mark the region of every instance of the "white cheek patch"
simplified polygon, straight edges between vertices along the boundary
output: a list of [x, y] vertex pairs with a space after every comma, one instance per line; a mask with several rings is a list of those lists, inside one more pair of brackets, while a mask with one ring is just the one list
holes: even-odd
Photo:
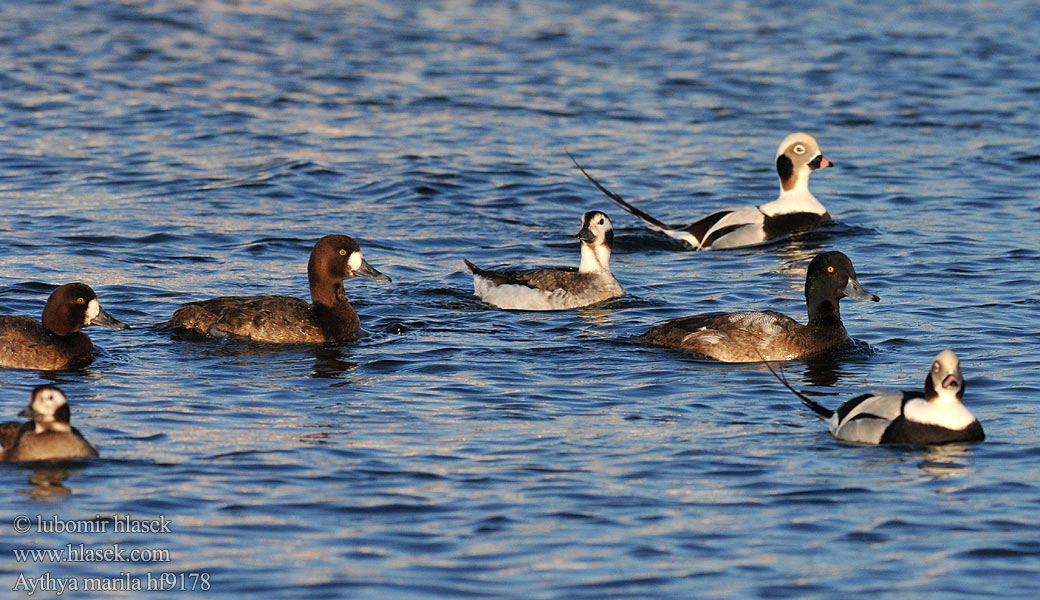
[[363, 260], [362, 254], [359, 250], [350, 254], [348, 258], [348, 264], [349, 268], [353, 271], [357, 271], [361, 267]]
[[96, 298], [89, 301], [87, 306], [84, 325], [90, 325], [100, 313], [100, 304]]
[[33, 403], [33, 410], [38, 413], [49, 417], [53, 417], [56, 411], [67, 402], [65, 397], [61, 393], [54, 390], [49, 389], [41, 392], [36, 398]]

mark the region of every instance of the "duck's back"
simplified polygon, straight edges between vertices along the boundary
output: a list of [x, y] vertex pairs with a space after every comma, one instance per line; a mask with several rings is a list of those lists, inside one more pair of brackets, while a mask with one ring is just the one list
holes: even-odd
[[58, 460], [98, 456], [97, 450], [73, 427], [71, 432], [60, 432], [48, 431], [38, 434], [33, 431], [24, 432], [13, 447], [5, 451], [3, 455], [3, 460], [14, 461]]
[[9, 421], [0, 423], [0, 448], [6, 449], [14, 446], [19, 436], [22, 434], [23, 430], [28, 431], [34, 427], [31, 421], [25, 422]]
[[29, 317], [0, 315], [0, 367], [52, 370], [70, 368], [89, 364], [93, 358], [93, 346], [86, 334], [78, 332], [68, 336], [58, 336], [49, 331], [38, 321]]
[[474, 275], [474, 286], [476, 295], [486, 302], [505, 309], [529, 310], [556, 310], [582, 307], [623, 295], [625, 291], [609, 271], [583, 273], [574, 268], [548, 268], [525, 270], [504, 270], [498, 271], [481, 269], [466, 261]]
[[822, 337], [812, 329], [776, 311], [745, 311], [732, 313], [714, 313], [674, 319], [652, 328], [640, 337], [645, 342], [678, 349], [726, 362], [755, 362], [765, 360], [788, 360], [812, 354], [844, 341], [844, 335], [836, 341]]
[[240, 296], [220, 297], [204, 301], [188, 303], [178, 310], [163, 327], [168, 329], [192, 331], [205, 335], [227, 334], [262, 342], [283, 343], [319, 343], [330, 341], [317, 322], [314, 312], [308, 303], [297, 297], [273, 296], [244, 297]]

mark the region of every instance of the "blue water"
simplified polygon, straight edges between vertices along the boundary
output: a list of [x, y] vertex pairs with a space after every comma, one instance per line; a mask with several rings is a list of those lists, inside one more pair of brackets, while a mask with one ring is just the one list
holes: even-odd
[[[87, 330], [102, 353], [88, 369], [67, 372], [0, 370], [2, 418], [14, 418], [34, 385], [53, 380], [69, 394], [75, 422], [103, 453], [96, 461], [53, 468], [1, 464], [0, 587], [25, 598], [19, 575], [73, 580], [206, 573], [211, 588], [183, 594], [227, 598], [664, 598], [1035, 597], [1040, 566], [1040, 425], [1037, 332], [1040, 327], [1040, 116], [1040, 8], [1033, 2], [924, 3], [610, 2], [121, 2], [8, 0], [0, 5], [0, 313], [38, 315], [52, 286], [77, 279], [95, 287], [106, 310], [134, 327], [131, 331]], [[959, 353], [967, 382], [966, 403], [986, 427], [986, 442], [935, 449], [843, 446], [759, 365], [715, 365], [631, 340], [666, 318], [717, 310], [770, 307], [803, 319], [804, 264], [825, 248], [849, 254], [877, 304], [842, 303], [854, 347], [829, 359], [784, 364], [790, 381], [830, 406], [871, 387], [917, 389], [933, 356], [945, 347]], [[393, 283], [346, 282], [368, 335], [355, 343], [317, 348], [181, 342], [153, 329], [184, 302], [225, 294], [307, 294], [305, 267], [311, 245], [326, 233], [350, 234]], [[812, 188], [836, 220], [814, 234], [764, 248], [696, 254], [647, 231], [606, 201], [569, 163], [568, 149], [602, 181], [659, 218], [682, 223], [724, 206], [770, 201], [778, 193], [773, 158], [779, 140], [796, 129], [811, 132], [837, 168], [815, 173]], [[629, 295], [594, 309], [546, 313], [499, 312], [475, 300], [462, 257], [483, 265], [576, 265], [579, 217], [591, 208], [608, 211], [618, 230], [612, 266]], [[68, 520], [119, 517], [170, 520], [169, 534], [13, 532], [17, 515]], [[13, 549], [67, 546], [169, 549], [171, 562], [18, 561]], [[66, 592], [63, 597], [108, 597], [108, 593]]]

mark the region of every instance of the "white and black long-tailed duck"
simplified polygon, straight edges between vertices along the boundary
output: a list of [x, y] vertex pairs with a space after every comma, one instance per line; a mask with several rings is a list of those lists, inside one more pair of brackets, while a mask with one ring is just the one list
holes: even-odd
[[669, 225], [627, 202], [619, 195], [606, 188], [595, 179], [571, 156], [572, 161], [591, 182], [621, 208], [643, 220], [649, 228], [686, 243], [696, 250], [734, 248], [759, 244], [814, 229], [831, 218], [827, 210], [809, 190], [809, 175], [815, 170], [835, 165], [821, 154], [816, 140], [808, 134], [797, 132], [789, 135], [781, 142], [776, 155], [776, 166], [780, 181], [780, 194], [774, 201], [758, 205], [730, 208], [716, 212], [687, 225]]
[[908, 444], [929, 445], [962, 442], [981, 441], [985, 439], [983, 428], [976, 418], [963, 404], [965, 385], [957, 355], [952, 350], [944, 350], [936, 356], [925, 379], [923, 392], [890, 390], [869, 392], [852, 398], [836, 410], [827, 409], [795, 389], [782, 376], [776, 375], [784, 385], [802, 399], [803, 403], [821, 418], [827, 421], [830, 433], [838, 440], [861, 444]]

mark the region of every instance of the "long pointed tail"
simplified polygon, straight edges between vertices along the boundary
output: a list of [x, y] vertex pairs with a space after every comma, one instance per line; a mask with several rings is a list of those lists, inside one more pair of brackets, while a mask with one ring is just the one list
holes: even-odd
[[780, 373], [773, 369], [766, 360], [763, 359], [763, 363], [776, 378], [789, 390], [802, 400], [803, 403], [820, 417], [825, 420], [829, 419], [834, 413], [833, 411], [812, 400], [789, 384], [785, 376], [782, 375], [782, 368]]
[[602, 192], [616, 204], [631, 214], [643, 220], [654, 228], [662, 232], [674, 229], [673, 228], [654, 217], [630, 204], [619, 195], [603, 186], [584, 169], [569, 152], [565, 152], [575, 165], [592, 184]]

